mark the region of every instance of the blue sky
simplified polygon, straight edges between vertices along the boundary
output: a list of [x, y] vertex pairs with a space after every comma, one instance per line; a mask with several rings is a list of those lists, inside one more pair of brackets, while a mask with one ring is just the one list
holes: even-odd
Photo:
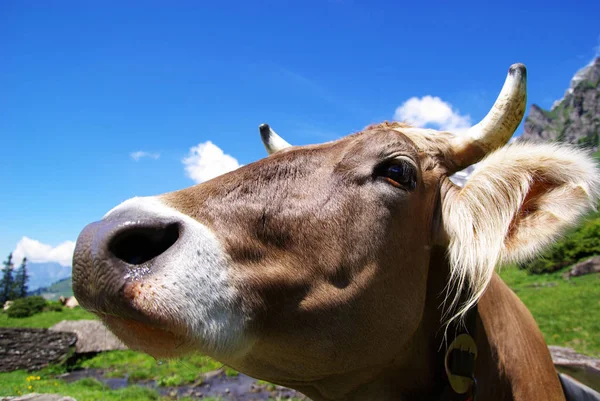
[[517, 61], [527, 64], [529, 76], [529, 102], [547, 108], [564, 93], [573, 74], [598, 54], [600, 2], [461, 2], [389, 2], [338, 0], [197, 2], [97, 1], [0, 1], [0, 135], [3, 151], [0, 172], [0, 258], [15, 249], [34, 260], [68, 262], [71, 245], [84, 225], [99, 218], [117, 203], [135, 195], [152, 195], [186, 187], [224, 170], [265, 157], [256, 126], [266, 121], [293, 144], [321, 143], [354, 132], [371, 123], [406, 115], [459, 129], [484, 117], [502, 85], [509, 65]]

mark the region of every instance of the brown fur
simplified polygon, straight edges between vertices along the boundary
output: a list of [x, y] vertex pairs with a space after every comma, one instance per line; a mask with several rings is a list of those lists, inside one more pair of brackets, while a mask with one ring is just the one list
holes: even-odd
[[[478, 341], [478, 348], [485, 350], [485, 359], [480, 358], [476, 373], [480, 383], [481, 399], [549, 400], [564, 400], [564, 396], [549, 352], [541, 333], [530, 313], [514, 293], [495, 275], [479, 303], [480, 322], [478, 328], [478, 333], [486, 333], [482, 336], [485, 340]], [[486, 365], [493, 370], [484, 373]], [[482, 347], [484, 341], [488, 344]]]

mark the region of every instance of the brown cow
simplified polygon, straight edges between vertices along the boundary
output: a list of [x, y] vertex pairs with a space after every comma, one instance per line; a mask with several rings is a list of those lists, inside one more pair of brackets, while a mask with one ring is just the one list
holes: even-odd
[[[565, 400], [545, 342], [530, 313], [493, 271], [500, 263], [520, 261], [533, 256], [596, 204], [599, 184], [598, 168], [585, 152], [557, 145], [506, 144], [522, 119], [525, 108], [525, 66], [513, 65], [498, 99], [489, 114], [463, 137], [396, 123], [381, 123], [339, 140], [320, 145], [293, 147], [263, 125], [260, 132], [271, 156], [199, 185], [154, 197], [132, 198], [112, 210], [101, 221], [88, 225], [78, 238], [73, 264], [73, 289], [82, 306], [99, 315], [109, 328], [129, 346], [162, 359], [199, 351], [250, 375], [297, 389], [315, 400], [433, 400], [468, 399], [475, 391], [471, 377], [473, 357], [477, 400]], [[463, 188], [453, 185], [448, 176], [485, 158]], [[446, 347], [458, 334], [468, 332], [477, 345], [466, 345], [446, 361]], [[459, 389], [447, 376], [457, 376], [464, 389]]]

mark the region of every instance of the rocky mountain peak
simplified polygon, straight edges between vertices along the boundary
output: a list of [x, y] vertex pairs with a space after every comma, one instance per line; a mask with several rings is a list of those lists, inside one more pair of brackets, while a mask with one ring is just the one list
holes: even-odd
[[600, 56], [577, 72], [571, 80], [570, 85], [563, 98], [555, 102], [550, 110], [545, 110], [534, 104], [531, 109], [525, 121], [524, 132], [519, 141], [561, 141], [587, 147], [598, 150], [600, 135]]

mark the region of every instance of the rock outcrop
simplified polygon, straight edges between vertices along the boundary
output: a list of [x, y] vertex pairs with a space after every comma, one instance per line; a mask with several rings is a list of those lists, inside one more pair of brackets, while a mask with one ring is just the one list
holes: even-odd
[[563, 98], [554, 103], [550, 111], [545, 110], [536, 105], [532, 105], [529, 114], [525, 121], [524, 132], [518, 141], [549, 142], [559, 141], [587, 147], [597, 151], [600, 139], [600, 57], [596, 59], [575, 74], [571, 81], [570, 86]]
[[600, 273], [600, 256], [595, 256], [590, 258], [576, 264], [571, 267], [568, 271], [563, 274], [563, 278], [567, 279], [571, 277], [575, 277], [595, 273]]
[[63, 361], [73, 352], [77, 337], [74, 333], [54, 332], [44, 329], [22, 328], [0, 328], [0, 372], [8, 372], [21, 369], [32, 370], [37, 370], [45, 367], [52, 363], [57, 363]]
[[587, 356], [576, 352], [570, 348], [555, 346], [549, 346], [553, 361], [556, 366], [579, 366], [588, 368], [595, 371], [600, 375], [600, 359]]
[[76, 334], [77, 338], [76, 349], [76, 353], [81, 353], [98, 352], [127, 349], [127, 347], [99, 321], [95, 320], [82, 320], [72, 321], [64, 320], [49, 328], [54, 332], [68, 332]]

